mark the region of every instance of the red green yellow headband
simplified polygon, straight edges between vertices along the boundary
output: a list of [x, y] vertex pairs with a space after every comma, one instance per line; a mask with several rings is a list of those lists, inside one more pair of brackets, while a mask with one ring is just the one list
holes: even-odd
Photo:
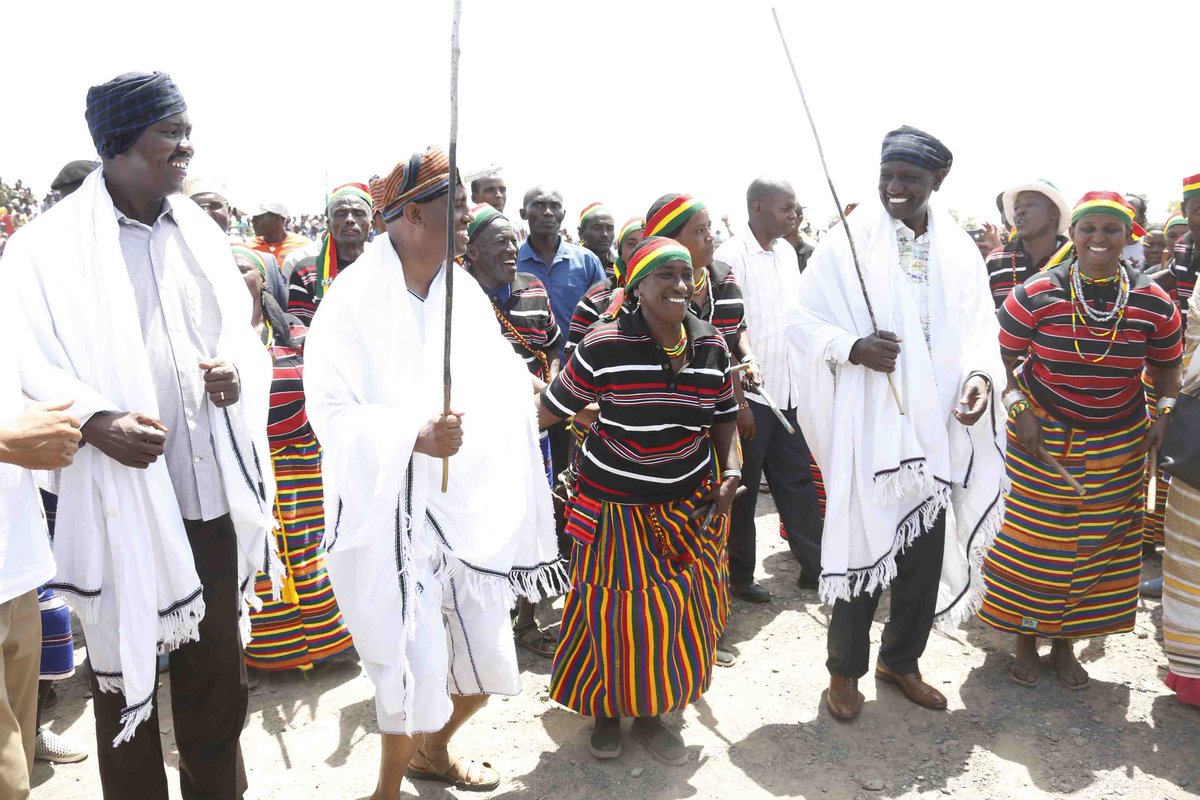
[[690, 267], [692, 263], [689, 251], [671, 238], [655, 236], [648, 236], [642, 242], [629, 260], [625, 285], [628, 293], [632, 293], [638, 283], [661, 266], [673, 261], [683, 261]]
[[598, 213], [607, 213], [611, 214], [605, 206], [599, 202], [593, 202], [585, 207], [582, 211], [579, 220], [579, 227], [582, 228], [592, 216]]
[[1136, 213], [1132, 206], [1121, 195], [1114, 192], [1102, 191], [1093, 191], [1086, 194], [1080, 199], [1074, 208], [1071, 220], [1073, 224], [1085, 216], [1097, 214], [1109, 215], [1118, 218], [1128, 227], [1132, 227]]
[[267, 266], [263, 254], [242, 244], [231, 244], [231, 251], [234, 256], [241, 255], [247, 258], [252, 262], [259, 273], [264, 282], [267, 280]]
[[1179, 225], [1186, 226], [1188, 222], [1186, 218], [1182, 216], [1179, 212], [1175, 212], [1169, 217], [1164, 226], [1164, 233], [1168, 232], [1173, 227]]
[[331, 192], [327, 206], [331, 206], [334, 202], [342, 197], [354, 197], [363, 201], [369, 210], [373, 210], [374, 204], [370, 191], [367, 185], [354, 182], [341, 185]]
[[483, 203], [472, 209], [472, 219], [468, 226], [468, 242], [473, 242], [491, 225], [498, 220], [507, 220], [507, 218], [489, 204]]
[[694, 214], [706, 208], [704, 203], [688, 195], [677, 195], [656, 212], [648, 217], [645, 228], [647, 236], [660, 236], [673, 237], [679, 233]]
[[1183, 199], [1186, 200], [1193, 196], [1200, 195], [1200, 173], [1183, 179]]
[[626, 221], [617, 238], [617, 257], [613, 266], [614, 274], [619, 284], [622, 280], [622, 276], [626, 273], [626, 264], [621, 254], [628, 239], [634, 235], [643, 232], [645, 228], [645, 220], [639, 216]]

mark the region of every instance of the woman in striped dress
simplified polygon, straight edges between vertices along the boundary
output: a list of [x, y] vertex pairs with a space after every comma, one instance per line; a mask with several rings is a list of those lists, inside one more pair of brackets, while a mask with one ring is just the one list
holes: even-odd
[[696, 701], [710, 685], [716, 645], [728, 610], [724, 550], [729, 510], [740, 479], [740, 456], [736, 436], [736, 412], [728, 348], [717, 329], [686, 311], [695, 286], [689, 251], [670, 239], [649, 236], [629, 260], [626, 289], [639, 303], [635, 310], [588, 332], [564, 368], [541, 395], [540, 420], [544, 427], [599, 403], [599, 415], [583, 442], [576, 495], [569, 512], [567, 530], [576, 539], [572, 559], [572, 589], [566, 597], [559, 643], [551, 676], [550, 697], [578, 713], [595, 717], [590, 750], [599, 759], [621, 754], [619, 717], [634, 717], [632, 732], [661, 762], [681, 765], [688, 757], [680, 737], [662, 725], [659, 716]]
[[286, 570], [280, 601], [271, 600], [271, 579], [261, 572], [256, 577], [256, 593], [263, 602], [261, 610], [251, 612], [252, 640], [246, 648], [246, 665], [259, 670], [310, 669], [315, 663], [351, 648], [351, 636], [344, 624], [324, 565], [324, 524], [320, 448], [309, 425], [304, 408], [302, 347], [305, 329], [296, 318], [284, 313], [270, 294], [262, 291], [265, 269], [263, 254], [240, 245], [233, 245], [235, 259], [256, 302], [252, 322], [273, 357], [274, 367], [268, 433], [276, 482], [276, 517], [282, 527], [276, 533], [279, 554]]
[[[1003, 526], [984, 562], [985, 595], [979, 617], [997, 629], [1018, 634], [1012, 679], [1025, 687], [1036, 685], [1040, 676], [1037, 637], [1053, 641], [1049, 662], [1069, 689], [1085, 689], [1090, 679], [1072, 651], [1073, 639], [1130, 631], [1135, 621], [1144, 515], [1143, 476], [1147, 449], [1162, 443], [1166, 419], [1180, 388], [1181, 341], [1179, 312], [1158, 285], [1119, 259], [1135, 213], [1118, 193], [1090, 192], [1074, 207], [1069, 243], [1052, 258], [1047, 268], [1010, 293], [1000, 311], [1000, 345], [1010, 379], [1003, 398], [1009, 415], [1007, 470], [1012, 485]], [[1151, 421], [1146, 411], [1142, 373], [1148, 372], [1159, 400]], [[1053, 458], [1083, 486], [1086, 494], [1078, 496], [1054, 468]], [[1018, 375], [1012, 372], [1024, 357]]]

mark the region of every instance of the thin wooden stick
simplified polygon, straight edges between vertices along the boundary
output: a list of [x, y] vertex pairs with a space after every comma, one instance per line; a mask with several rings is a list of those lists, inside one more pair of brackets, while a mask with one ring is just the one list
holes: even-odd
[[[443, 380], [444, 416], [451, 413], [451, 346], [454, 275], [458, 178], [457, 167], [458, 101], [458, 85], [460, 45], [461, 0], [454, 1], [451, 41], [450, 107], [450, 131], [448, 155], [449, 165], [449, 184], [447, 196], [445, 279], [444, 364]], [[449, 473], [449, 459], [445, 456], [442, 460], [442, 473], [441, 492], [446, 493], [448, 489]]]
[[1155, 446], [1151, 446], [1148, 452], [1148, 467], [1150, 471], [1148, 482], [1148, 488], [1146, 496], [1146, 508], [1147, 512], [1154, 512], [1157, 499], [1157, 474], [1158, 448]]
[[1078, 496], [1082, 497], [1086, 495], [1084, 487], [1051, 455], [1043, 448], [1039, 448], [1039, 457], [1053, 468], [1075, 492]]
[[[867, 288], [855, 244], [828, 168], [820, 138], [779, 19], [776, 9], [772, 8], [772, 13], [786, 57], [792, 72], [815, 141], [822, 166], [843, 229], [847, 236], [853, 261], [874, 334], [878, 335], [879, 328]], [[905, 409], [894, 380], [892, 373], [886, 373], [888, 384], [900, 414], [905, 415]]]

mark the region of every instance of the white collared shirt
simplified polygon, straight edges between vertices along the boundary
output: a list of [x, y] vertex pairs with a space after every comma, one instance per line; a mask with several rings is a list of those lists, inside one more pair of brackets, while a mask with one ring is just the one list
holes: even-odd
[[930, 318], [930, 236], [928, 230], [919, 236], [902, 221], [897, 219], [894, 223], [897, 236], [899, 263], [901, 270], [905, 275], [916, 306], [928, 349], [931, 345]]
[[[800, 273], [795, 249], [783, 239], [775, 239], [770, 250], [762, 248], [747, 224], [743, 224], [735, 236], [717, 249], [715, 259], [730, 265], [742, 291], [745, 309], [745, 321], [750, 334], [754, 352], [758, 358], [766, 390], [781, 409], [793, 408], [797, 403], [800, 395], [795, 380], [798, 373], [797, 357], [785, 334], [788, 305], [798, 297]], [[746, 393], [747, 399], [761, 403], [766, 403], [757, 393]]]

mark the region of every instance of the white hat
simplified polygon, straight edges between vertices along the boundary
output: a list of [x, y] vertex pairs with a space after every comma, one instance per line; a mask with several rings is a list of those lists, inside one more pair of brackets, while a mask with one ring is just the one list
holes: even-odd
[[1059, 211], [1058, 229], [1057, 234], [1063, 234], [1070, 227], [1072, 210], [1059, 190], [1050, 181], [1043, 179], [1038, 179], [1033, 181], [1019, 185], [1004, 192], [1002, 198], [1002, 203], [1005, 217], [1010, 225], [1015, 225], [1015, 213], [1014, 206], [1019, 193], [1028, 191], [1041, 193], [1049, 199]]
[[287, 209], [285, 205], [277, 203], [262, 203], [257, 206], [249, 209], [247, 213], [251, 218], [259, 216], [263, 214], [272, 213], [285, 218], [289, 217]]

